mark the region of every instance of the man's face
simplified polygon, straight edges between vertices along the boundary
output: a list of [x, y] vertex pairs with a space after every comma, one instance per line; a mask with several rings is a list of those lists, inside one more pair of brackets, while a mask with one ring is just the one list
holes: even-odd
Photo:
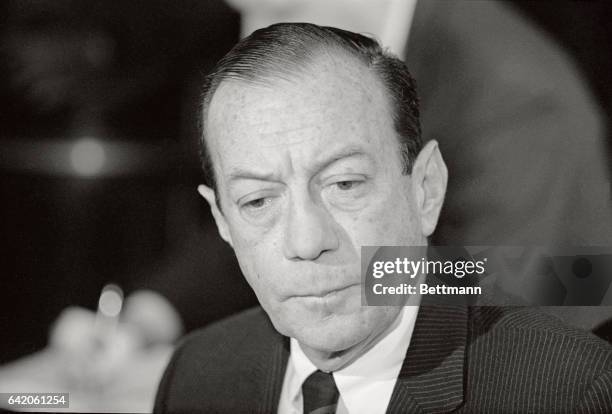
[[312, 348], [329, 352], [344, 350], [375, 337], [393, 322], [399, 311], [399, 307], [366, 307], [361, 305], [360, 286], [360, 248], [364, 245], [424, 245], [427, 235], [422, 226], [422, 197], [417, 197], [412, 176], [403, 175], [396, 134], [391, 117], [392, 112], [382, 85], [368, 69], [350, 60], [335, 57], [323, 60], [307, 71], [312, 75], [299, 75], [292, 81], [278, 81], [265, 86], [235, 81], [223, 81], [212, 99], [207, 118], [208, 145], [215, 170], [222, 213], [212, 205], [222, 236], [233, 246], [242, 271], [277, 330]]

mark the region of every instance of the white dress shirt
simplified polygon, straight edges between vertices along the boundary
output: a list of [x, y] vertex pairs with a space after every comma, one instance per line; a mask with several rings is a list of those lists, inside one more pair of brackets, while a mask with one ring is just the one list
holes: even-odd
[[[391, 396], [412, 336], [418, 310], [418, 306], [404, 306], [386, 335], [369, 350], [345, 368], [332, 372], [340, 395], [336, 414], [384, 414], [390, 401]], [[297, 340], [290, 338], [290, 354], [282, 388], [278, 411], [279, 414], [303, 414], [303, 399], [301, 389], [303, 383], [308, 376], [318, 369], [304, 353]]]

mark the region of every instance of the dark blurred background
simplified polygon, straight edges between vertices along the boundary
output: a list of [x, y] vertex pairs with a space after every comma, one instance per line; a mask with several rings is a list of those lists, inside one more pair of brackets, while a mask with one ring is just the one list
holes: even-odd
[[[195, 189], [200, 180], [196, 126], [198, 97], [202, 76], [239, 38], [239, 16], [219, 0], [137, 0], [118, 2], [87, 0], [30, 0], [0, 2], [0, 244], [0, 364], [39, 349], [46, 344], [49, 327], [63, 309], [72, 304], [94, 309], [102, 286], [111, 281], [130, 290], [148, 287], [162, 292], [178, 308], [188, 331], [257, 302], [241, 276], [230, 248], [220, 241], [206, 205], [200, 201]], [[605, 1], [514, 1], [513, 6], [558, 40], [577, 61], [611, 123], [612, 117], [611, 4]]]
[[[188, 330], [255, 302], [242, 280], [229, 248], [217, 241], [216, 231], [207, 208], [195, 193], [200, 174], [195, 133], [200, 76], [239, 39], [239, 17], [220, 1], [131, 1], [121, 2], [60, 0], [2, 2], [0, 101], [1, 146], [0, 165], [0, 232], [2, 236], [0, 306], [0, 363], [44, 347], [50, 325], [64, 308], [72, 304], [94, 309], [102, 286], [111, 281], [120, 284], [128, 293], [135, 288], [149, 287], [163, 292], [180, 311]], [[227, 291], [230, 300], [201, 293], [198, 304], [182, 282]]]

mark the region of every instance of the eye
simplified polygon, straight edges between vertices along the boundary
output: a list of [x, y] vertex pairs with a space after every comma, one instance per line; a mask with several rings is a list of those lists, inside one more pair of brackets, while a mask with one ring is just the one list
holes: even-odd
[[360, 174], [343, 174], [329, 178], [323, 189], [323, 196], [325, 200], [335, 207], [345, 210], [350, 210], [360, 208], [366, 200], [366, 197], [371, 189], [371, 185], [367, 185], [370, 181], [368, 177]]
[[363, 183], [363, 181], [351, 180], [347, 180], [343, 181], [340, 181], [335, 183], [335, 184], [339, 190], [346, 191], [353, 189]]
[[264, 206], [266, 203], [266, 198], [257, 198], [259, 199], [252, 200], [248, 202], [243, 205], [244, 207], [249, 208], [256, 209], [264, 207]]
[[279, 214], [279, 208], [282, 204], [283, 198], [283, 187], [279, 185], [273, 185], [269, 184], [264, 187], [260, 184], [255, 188], [252, 186], [244, 186], [241, 188], [242, 192], [242, 197], [239, 193], [234, 195], [238, 198], [233, 202], [241, 218], [245, 220], [247, 224], [259, 226], [271, 224]]
[[265, 192], [266, 194], [259, 193], [257, 194], [249, 195], [238, 201], [238, 207], [240, 215], [246, 222], [247, 225], [262, 226], [270, 226], [278, 215], [278, 211], [280, 199], [279, 195], [275, 194], [269, 194], [269, 192]]
[[242, 208], [250, 211], [254, 211], [261, 210], [268, 206], [271, 202], [271, 198], [269, 197], [261, 197], [259, 198], [253, 199], [246, 202], [242, 204]]

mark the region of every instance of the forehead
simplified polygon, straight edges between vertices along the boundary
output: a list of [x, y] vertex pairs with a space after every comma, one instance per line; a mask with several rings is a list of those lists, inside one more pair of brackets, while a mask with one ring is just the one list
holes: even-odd
[[372, 71], [364, 65], [351, 58], [327, 56], [318, 60], [288, 80], [272, 80], [257, 84], [228, 79], [220, 84], [209, 105], [206, 123], [207, 144], [216, 170], [219, 174], [238, 163], [256, 163], [273, 151], [310, 151], [309, 156], [314, 151], [341, 145], [353, 146], [358, 145], [374, 148], [383, 144], [384, 140], [395, 139], [391, 110], [387, 93], [382, 83]]

